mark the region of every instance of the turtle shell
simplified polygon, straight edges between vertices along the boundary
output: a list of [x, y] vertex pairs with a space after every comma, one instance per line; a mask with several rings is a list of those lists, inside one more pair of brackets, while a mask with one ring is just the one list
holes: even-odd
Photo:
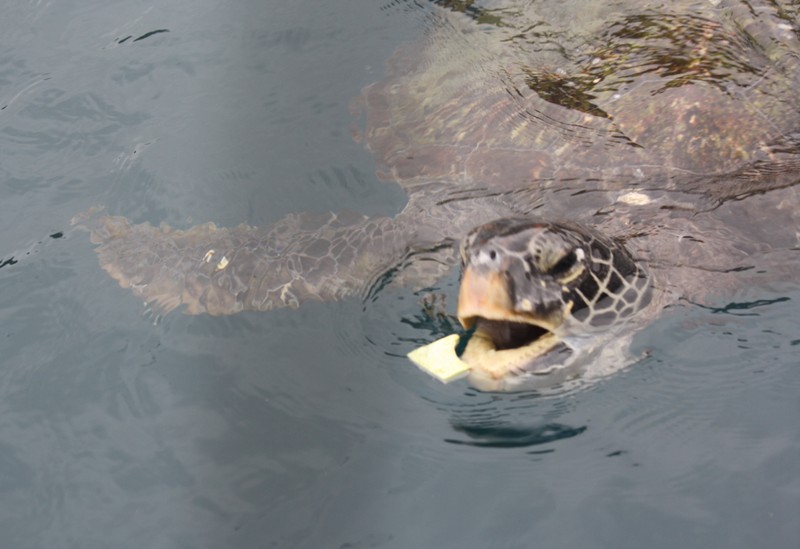
[[774, 7], [764, 6], [757, 19], [745, 5], [677, 1], [632, 13], [618, 13], [613, 3], [581, 2], [540, 3], [503, 1], [481, 9], [472, 2], [442, 2], [454, 10], [460, 8], [468, 15], [437, 9], [425, 38], [400, 49], [390, 61], [386, 79], [366, 89], [360, 101], [368, 116], [360, 137], [376, 157], [382, 178], [397, 181], [410, 191], [435, 179], [463, 188], [478, 185], [501, 191], [580, 180], [582, 187], [609, 189], [643, 185], [649, 188], [696, 188], [696, 178], [734, 174], [742, 169], [794, 159], [797, 148], [793, 132], [800, 128], [800, 96], [792, 92], [800, 83], [796, 19]]

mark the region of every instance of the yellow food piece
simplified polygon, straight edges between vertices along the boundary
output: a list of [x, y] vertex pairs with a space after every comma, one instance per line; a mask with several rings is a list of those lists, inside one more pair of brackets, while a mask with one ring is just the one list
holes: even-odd
[[408, 358], [423, 370], [443, 382], [447, 383], [466, 376], [470, 370], [470, 366], [459, 358], [456, 353], [456, 348], [459, 338], [459, 334], [452, 334], [416, 349], [407, 354]]

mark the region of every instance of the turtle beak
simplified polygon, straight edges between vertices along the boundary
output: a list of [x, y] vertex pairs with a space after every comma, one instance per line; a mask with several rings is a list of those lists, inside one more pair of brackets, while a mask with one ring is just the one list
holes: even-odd
[[556, 331], [563, 321], [563, 311], [561, 307], [536, 307], [528, 301], [526, 309], [519, 307], [514, 303], [513, 292], [507, 279], [500, 270], [487, 269], [468, 265], [463, 271], [458, 300], [457, 315], [462, 326], [471, 330], [479, 319], [534, 325], [549, 331]]
[[513, 308], [506, 281], [498, 271], [477, 270], [470, 266], [465, 268], [463, 273], [459, 292], [457, 314], [460, 322], [464, 328], [469, 329], [473, 328], [478, 317], [502, 319], [508, 318], [513, 315]]

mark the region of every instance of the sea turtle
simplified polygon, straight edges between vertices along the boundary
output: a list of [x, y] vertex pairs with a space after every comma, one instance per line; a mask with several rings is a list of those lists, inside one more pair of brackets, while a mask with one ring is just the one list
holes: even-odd
[[473, 366], [472, 383], [487, 390], [514, 390], [532, 381], [558, 382], [577, 373], [602, 375], [612, 369], [596, 358], [648, 319], [678, 299], [699, 302], [728, 289], [797, 273], [800, 158], [800, 33], [797, 4], [766, 1], [585, 2], [469, 1], [442, 0], [426, 8], [426, 37], [400, 48], [390, 60], [385, 79], [366, 88], [354, 104], [355, 113], [365, 112], [365, 125], [356, 135], [375, 156], [381, 178], [397, 182], [408, 192], [408, 205], [394, 217], [294, 214], [270, 226], [221, 228], [209, 223], [184, 230], [131, 223], [122, 216], [96, 216], [79, 221], [90, 229], [103, 270], [156, 309], [214, 315], [297, 306], [308, 300], [334, 300], [365, 292], [379, 279], [427, 287], [461, 261], [464, 270], [458, 311], [464, 325], [478, 328], [463, 355]]

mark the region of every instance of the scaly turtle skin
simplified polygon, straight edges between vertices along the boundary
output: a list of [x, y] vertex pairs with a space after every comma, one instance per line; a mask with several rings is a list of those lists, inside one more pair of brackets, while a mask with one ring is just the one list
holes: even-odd
[[[334, 300], [361, 293], [390, 271], [394, 282], [424, 287], [431, 284], [458, 263], [458, 243], [473, 227], [492, 222], [467, 238], [464, 302], [494, 303], [494, 313], [530, 319], [568, 346], [572, 357], [587, 352], [578, 346], [581, 332], [595, 329], [575, 317], [581, 310], [593, 319], [601, 302], [610, 298], [614, 308], [656, 310], [678, 299], [702, 301], [734, 288], [797, 275], [799, 204], [795, 185], [800, 178], [800, 49], [797, 6], [773, 1], [663, 2], [632, 0], [629, 4], [579, 1], [537, 2], [502, 0], [489, 5], [441, 0], [442, 7], [430, 7], [426, 39], [399, 49], [390, 61], [386, 79], [366, 88], [353, 107], [366, 113], [366, 123], [357, 136], [375, 156], [381, 178], [398, 182], [408, 192], [408, 205], [394, 217], [294, 214], [270, 226], [221, 228], [209, 223], [184, 230], [133, 223], [119, 216], [83, 217], [76, 221], [90, 229], [102, 268], [159, 311], [219, 314], [297, 306], [308, 300]], [[464, 323], [478, 325], [477, 343], [518, 331], [476, 306], [461, 306]], [[647, 270], [653, 297], [648, 306], [624, 297], [638, 278]], [[548, 367], [512, 360], [503, 365], [495, 380]], [[510, 263], [493, 272], [482, 248], [494, 245]], [[554, 302], [563, 322], [546, 322], [538, 308]], [[536, 244], [542, 256], [532, 263], [512, 250]], [[520, 222], [533, 217], [571, 221], [566, 224]], [[604, 278], [603, 269], [626, 281], [617, 288]], [[558, 275], [559, 262], [574, 255], [575, 262]], [[527, 265], [533, 272], [529, 288], [521, 277]], [[618, 318], [609, 333], [633, 321]], [[532, 310], [514, 300], [521, 296], [528, 296]], [[477, 345], [467, 355], [479, 363]], [[598, 290], [578, 289], [593, 281]], [[479, 292], [494, 291], [489, 302]], [[558, 280], [568, 289], [558, 295]], [[487, 278], [507, 284], [495, 287]]]

